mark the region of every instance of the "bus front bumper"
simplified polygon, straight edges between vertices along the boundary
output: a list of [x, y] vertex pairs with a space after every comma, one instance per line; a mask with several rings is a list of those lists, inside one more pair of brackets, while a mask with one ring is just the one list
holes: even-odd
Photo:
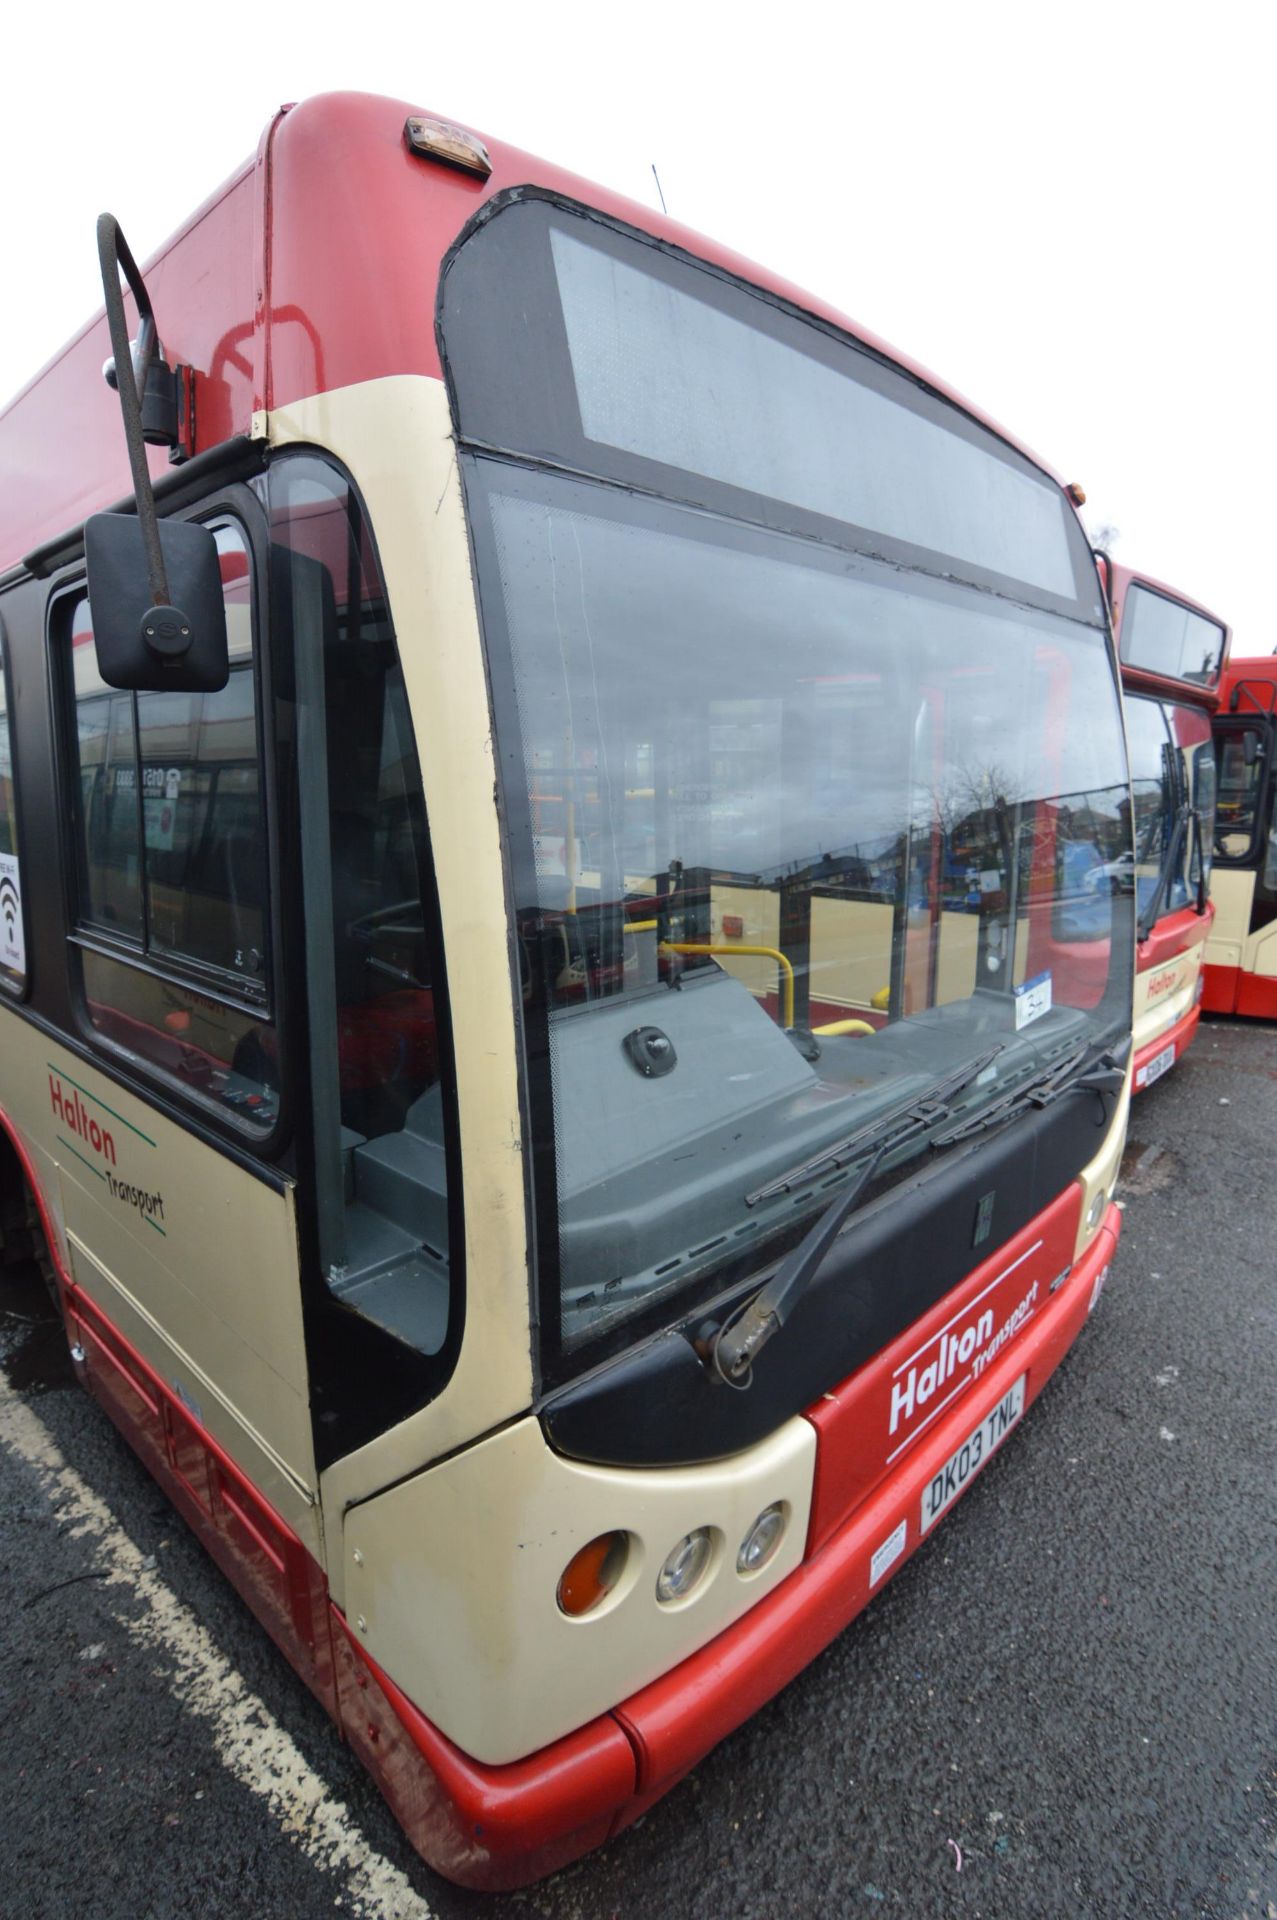
[[367, 1655], [335, 1607], [332, 1622], [339, 1717], [347, 1737], [373, 1773], [413, 1843], [432, 1866], [458, 1884], [488, 1891], [513, 1890], [558, 1869], [633, 1824], [719, 1742], [784, 1687], [864, 1609], [871, 1595], [871, 1562], [886, 1542], [901, 1539], [889, 1569], [895, 1573], [919, 1544], [923, 1490], [1023, 1375], [1026, 1411], [1072, 1344], [1100, 1295], [1120, 1235], [1121, 1213], [1111, 1204], [1093, 1241], [1039, 1313], [947, 1414], [917, 1440], [887, 1477], [783, 1584], [702, 1650], [595, 1721], [521, 1761], [494, 1768], [473, 1762], [426, 1720]]
[[1134, 1053], [1132, 1095], [1144, 1091], [1173, 1066], [1187, 1049], [1196, 1032], [1200, 1017], [1200, 1004], [1194, 1004], [1168, 1028]]

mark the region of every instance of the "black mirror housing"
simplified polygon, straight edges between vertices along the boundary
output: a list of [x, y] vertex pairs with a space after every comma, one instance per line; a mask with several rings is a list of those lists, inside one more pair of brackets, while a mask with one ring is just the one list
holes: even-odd
[[218, 550], [214, 534], [205, 527], [186, 521], [160, 521], [159, 534], [171, 604], [165, 608], [153, 605], [141, 522], [134, 515], [101, 513], [85, 522], [85, 548], [89, 599], [99, 671], [108, 686], [135, 691], [215, 692], [225, 687], [229, 677], [228, 641]]
[[1243, 757], [1244, 765], [1248, 768], [1253, 767], [1258, 761], [1260, 757], [1260, 743], [1256, 733], [1248, 729], [1243, 734]]

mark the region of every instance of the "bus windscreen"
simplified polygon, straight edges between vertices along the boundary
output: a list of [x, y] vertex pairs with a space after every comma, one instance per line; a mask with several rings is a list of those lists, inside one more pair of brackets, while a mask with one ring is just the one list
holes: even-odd
[[1218, 681], [1224, 641], [1224, 629], [1204, 615], [1135, 581], [1127, 589], [1121, 620], [1120, 649], [1122, 664], [1205, 687], [1214, 687]]
[[[569, 215], [526, 202], [489, 221], [473, 240], [476, 274], [505, 227], [534, 221], [527, 296], [557, 302], [559, 351], [529, 373], [519, 352], [538, 329], [501, 319], [489, 362], [462, 329], [454, 367], [466, 480], [503, 778], [532, 1131], [553, 1159], [555, 1219], [542, 1247], [568, 1370], [778, 1252], [836, 1195], [837, 1169], [770, 1198], [777, 1177], [994, 1047], [997, 1059], [962, 1091], [965, 1115], [1129, 1026], [1133, 897], [1109, 881], [1130, 856], [1130, 800], [1117, 690], [1085, 543], [1059, 492], [1012, 450], [868, 356], [691, 267], [677, 271], [709, 288], [673, 286], [669, 259]], [[475, 314], [478, 286], [462, 248], [444, 296]], [[517, 416], [497, 453], [488, 421], [495, 383]], [[656, 395], [652, 411], [625, 404], [629, 381]], [[630, 371], [595, 379], [608, 355]]]

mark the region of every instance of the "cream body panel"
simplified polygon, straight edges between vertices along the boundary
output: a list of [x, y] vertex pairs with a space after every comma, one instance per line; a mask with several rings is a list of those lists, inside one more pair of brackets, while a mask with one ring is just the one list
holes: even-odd
[[[68, 1240], [69, 1265], [76, 1283], [151, 1366], [197, 1421], [238, 1465], [322, 1565], [323, 1551], [318, 1500], [314, 1485], [302, 1482], [285, 1458], [245, 1420], [242, 1409], [246, 1402], [274, 1408], [273, 1430], [296, 1448], [310, 1441], [310, 1414], [305, 1396], [284, 1385], [228, 1327], [211, 1316], [195, 1328], [192, 1339], [205, 1364], [198, 1364], [140, 1304], [122, 1280], [73, 1233]], [[229, 1400], [218, 1383], [234, 1381], [238, 1404]]]
[[[1103, 1144], [1098, 1153], [1080, 1174], [1081, 1200], [1078, 1235], [1073, 1260], [1079, 1259], [1095, 1237], [1114, 1194], [1126, 1141], [1131, 1101], [1133, 1065], [1128, 1062], [1125, 1084]], [[1101, 1194], [1105, 1197], [1093, 1222], [1090, 1217], [1095, 1201]]]
[[[758, 1446], [711, 1465], [655, 1471], [612, 1470], [565, 1460], [548, 1449], [538, 1422], [528, 1418], [345, 1514], [343, 1551], [349, 1620], [368, 1650], [423, 1713], [464, 1751], [487, 1765], [514, 1761], [595, 1718], [696, 1651], [778, 1585], [803, 1559], [815, 1462], [816, 1431], [796, 1416]], [[622, 1580], [595, 1612], [572, 1620], [557, 1607], [557, 1584], [571, 1556], [590, 1540], [615, 1528], [634, 1535]], [[662, 1563], [682, 1536], [703, 1525], [720, 1530], [712, 1568], [685, 1602], [662, 1607], [654, 1586]], [[780, 1500], [791, 1510], [775, 1559], [752, 1578], [741, 1578], [734, 1565], [741, 1541], [761, 1511]]]
[[874, 996], [889, 987], [891, 978], [891, 945], [894, 910], [890, 902], [847, 900], [817, 895], [811, 899], [811, 993], [815, 1000], [856, 1011], [871, 1010]]
[[979, 915], [949, 911], [942, 911], [940, 918], [940, 933], [937, 972], [936, 1004], [942, 1005], [967, 999], [975, 991], [979, 938]]
[[1196, 985], [1201, 969], [1203, 945], [1199, 940], [1184, 952], [1159, 965], [1137, 972], [1135, 976], [1133, 1042], [1136, 1052], [1148, 1045], [1190, 1011], [1195, 1003]]
[[1249, 928], [1254, 895], [1255, 877], [1253, 871], [1221, 868], [1217, 864], [1211, 871], [1210, 896], [1215, 908], [1215, 918], [1205, 949], [1206, 964], [1229, 967], [1241, 967]]
[[[330, 452], [345, 465], [364, 498], [381, 562], [415, 728], [440, 899], [456, 1060], [463, 1166], [466, 1291], [464, 1336], [453, 1377], [433, 1403], [330, 1468], [321, 1478], [325, 1511], [331, 1516], [526, 1410], [532, 1394], [528, 1255], [515, 1022], [491, 719], [461, 485], [444, 385], [426, 377], [404, 375], [316, 396], [272, 413], [267, 421], [271, 446], [310, 445]], [[329, 1572], [340, 1601], [341, 1573], [336, 1565]]]
[[1265, 977], [1277, 977], [1277, 923], [1273, 923], [1246, 938], [1243, 950], [1243, 965], [1246, 972]]
[[[316, 1553], [320, 1547], [292, 1194], [263, 1182], [19, 1016], [3, 1027], [7, 1103], [39, 1165], [51, 1174], [44, 1193], [61, 1219], [64, 1257], [78, 1283], [179, 1397], [195, 1401], [211, 1433]], [[162, 1231], [131, 1204], [111, 1191], [110, 1180], [163, 1198]], [[64, 1110], [55, 1109], [52, 1086], [58, 1087]]]
[[[714, 884], [711, 889], [710, 918], [712, 942], [730, 948], [734, 943], [779, 948], [779, 895], [770, 889], [738, 888]], [[766, 957], [725, 952], [715, 955], [717, 963], [761, 999], [780, 992], [778, 963]], [[733, 939], [725, 936], [723, 930], [723, 914], [740, 916], [744, 931]]]

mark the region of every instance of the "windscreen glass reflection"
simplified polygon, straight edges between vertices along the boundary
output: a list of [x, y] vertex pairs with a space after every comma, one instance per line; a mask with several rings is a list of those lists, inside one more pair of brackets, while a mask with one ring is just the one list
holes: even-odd
[[[511, 663], [518, 739], [503, 742], [527, 814], [512, 847], [523, 1001], [546, 1020], [554, 1115], [564, 1339], [569, 1343], [727, 1261], [784, 1224], [744, 1202], [767, 1179], [1004, 1037], [1006, 1058], [969, 1095], [976, 1103], [1129, 1014], [1129, 927], [1121, 899], [1091, 877], [1130, 857], [1130, 808], [1112, 672], [1100, 631], [853, 556], [595, 487], [478, 461]], [[789, 1201], [787, 1219], [827, 1198], [822, 1188]]]

